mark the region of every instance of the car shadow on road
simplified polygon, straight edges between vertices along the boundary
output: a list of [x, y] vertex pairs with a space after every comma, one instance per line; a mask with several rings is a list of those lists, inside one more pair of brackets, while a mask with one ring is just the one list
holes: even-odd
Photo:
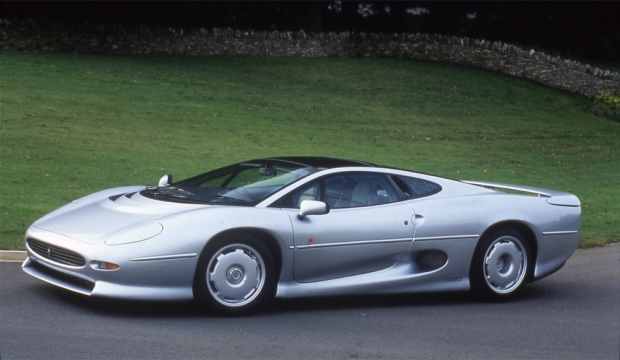
[[[403, 308], [429, 307], [462, 304], [466, 306], [480, 302], [469, 291], [453, 292], [402, 294], [370, 295], [319, 297], [287, 299], [274, 299], [263, 307], [248, 316], [266, 316], [271, 315], [354, 309]], [[43, 292], [42, 296], [48, 300], [96, 314], [112, 316], [150, 318], [173, 318], [222, 317], [221, 314], [205, 311], [193, 301], [183, 302], [159, 301], [138, 301], [101, 298], [92, 298], [53, 287], [43, 286], [36, 291]], [[510, 302], [526, 301], [531, 294], [526, 287], [524, 292]]]
[[200, 314], [200, 310], [193, 302], [157, 301], [149, 301], [127, 300], [97, 297], [91, 297], [79, 294], [45, 284], [37, 289], [38, 296], [44, 298], [49, 302], [53, 302], [61, 306], [69, 306], [87, 312], [95, 313], [103, 315], [109, 315], [125, 317], [149, 317], [153, 318], [172, 317], [194, 317]]
[[289, 312], [296, 312], [330, 310], [355, 309], [368, 308], [406, 308], [422, 306], [450, 305], [462, 303], [466, 304], [478, 301], [468, 292], [451, 292], [429, 293], [372, 295], [340, 296], [286, 299], [277, 299], [266, 307], [264, 311], [272, 313]]

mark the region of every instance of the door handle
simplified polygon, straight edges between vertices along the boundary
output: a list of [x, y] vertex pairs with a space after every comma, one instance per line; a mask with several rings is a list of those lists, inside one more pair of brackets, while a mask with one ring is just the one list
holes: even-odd
[[421, 215], [417, 214], [413, 216], [412, 217], [412, 224], [417, 226], [422, 224], [424, 221], [424, 217]]

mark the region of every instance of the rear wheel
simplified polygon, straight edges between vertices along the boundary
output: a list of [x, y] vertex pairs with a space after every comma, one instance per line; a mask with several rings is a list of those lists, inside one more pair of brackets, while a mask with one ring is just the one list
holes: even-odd
[[522, 234], [511, 228], [500, 228], [486, 234], [477, 248], [473, 258], [470, 270], [470, 279], [473, 291], [479, 296], [493, 300], [499, 300], [511, 298], [523, 288], [530, 274], [532, 266], [531, 261], [531, 253], [527, 242]]
[[217, 242], [214, 246], [208, 246], [202, 254], [197, 267], [194, 286], [194, 291], [196, 299], [209, 310], [214, 310], [229, 314], [242, 313], [255, 309], [271, 295], [274, 287], [274, 267], [273, 260], [267, 248], [256, 238], [245, 235], [240, 235]]

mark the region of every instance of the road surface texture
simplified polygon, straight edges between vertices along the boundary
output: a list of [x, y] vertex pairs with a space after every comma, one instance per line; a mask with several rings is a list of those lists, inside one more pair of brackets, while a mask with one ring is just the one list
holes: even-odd
[[22, 273], [19, 263], [0, 263], [0, 354], [2, 359], [116, 359], [161, 358], [172, 359], [311, 358], [468, 359], [619, 359], [620, 332], [619, 245], [575, 251], [564, 268], [554, 275], [527, 286], [521, 296], [508, 303], [484, 303], [475, 301], [467, 292], [432, 294], [413, 294], [393, 296], [370, 296], [279, 300], [254, 316], [231, 318], [217, 317], [201, 313], [190, 303], [132, 302], [90, 298], [54, 287]]

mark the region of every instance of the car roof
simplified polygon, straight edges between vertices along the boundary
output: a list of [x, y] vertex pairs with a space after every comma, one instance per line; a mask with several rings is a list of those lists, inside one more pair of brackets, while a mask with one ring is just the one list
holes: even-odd
[[304, 156], [293, 156], [289, 157], [277, 157], [265, 159], [261, 160], [276, 160], [290, 162], [302, 165], [304, 165], [316, 168], [326, 168], [328, 169], [342, 167], [383, 167], [378, 165], [359, 161], [345, 159], [324, 157]]

